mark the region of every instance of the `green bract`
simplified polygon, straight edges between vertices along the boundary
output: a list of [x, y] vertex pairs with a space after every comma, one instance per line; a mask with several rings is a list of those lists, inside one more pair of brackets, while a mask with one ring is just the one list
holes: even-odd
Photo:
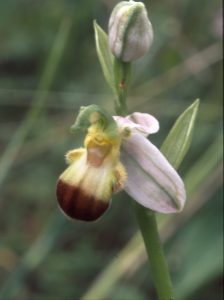
[[167, 157], [169, 161], [174, 167], [174, 168], [178, 168], [180, 164], [185, 156], [189, 148], [191, 141], [196, 118], [200, 101], [197, 99], [181, 114], [175, 123], [166, 139], [163, 144], [161, 148], [162, 153]]
[[96, 21], [94, 21], [94, 25], [95, 41], [97, 53], [105, 79], [111, 88], [114, 92], [116, 94], [114, 83], [114, 79], [113, 68], [114, 58], [109, 48], [108, 41], [108, 37], [107, 35], [102, 28], [98, 25]]

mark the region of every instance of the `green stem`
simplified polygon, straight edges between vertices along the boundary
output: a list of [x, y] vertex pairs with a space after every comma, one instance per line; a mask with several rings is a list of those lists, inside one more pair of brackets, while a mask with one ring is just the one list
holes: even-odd
[[123, 115], [123, 116], [127, 115], [127, 106], [126, 101], [127, 93], [129, 88], [131, 76], [131, 63], [127, 62], [123, 62], [116, 58], [114, 60], [114, 72], [115, 86], [116, 94], [115, 109], [117, 114], [119, 115]]
[[[175, 300], [174, 296], [170, 277], [168, 268], [163, 251], [163, 249], [159, 238], [159, 234], [157, 226], [156, 216], [155, 213], [145, 208], [137, 203], [135, 203], [135, 212], [141, 233], [143, 237], [144, 242], [148, 256], [149, 262], [151, 267], [152, 275], [155, 285], [158, 297], [159, 300]], [[127, 106], [126, 101], [127, 91], [128, 85], [123, 93], [119, 93], [118, 89], [118, 100], [115, 104], [115, 109], [117, 114], [123, 115], [127, 115]], [[131, 65], [127, 66], [118, 61], [115, 64], [115, 72], [116, 68], [122, 70], [119, 72], [115, 73], [115, 77], [119, 80], [123, 77], [124, 73], [128, 78], [127, 82], [129, 86], [130, 74], [130, 69]], [[115, 86], [119, 87], [118, 85]]]
[[140, 229], [143, 237], [146, 249], [148, 256], [153, 278], [155, 285], [158, 297], [159, 300], [175, 300], [174, 296], [170, 277], [167, 264], [165, 258], [160, 240], [159, 235], [155, 213], [151, 211], [136, 203], [135, 206], [135, 211]]

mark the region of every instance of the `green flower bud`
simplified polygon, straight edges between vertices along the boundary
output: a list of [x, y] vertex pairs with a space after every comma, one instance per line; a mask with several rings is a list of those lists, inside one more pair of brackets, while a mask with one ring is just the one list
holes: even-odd
[[130, 0], [132, 1], [123, 1], [116, 5], [112, 12], [109, 22], [109, 46], [114, 56], [121, 60], [125, 62], [129, 62], [138, 58], [144, 55], [149, 49], [153, 39], [153, 32], [151, 24], [148, 18], [147, 12], [143, 3], [141, 2], [137, 2]]

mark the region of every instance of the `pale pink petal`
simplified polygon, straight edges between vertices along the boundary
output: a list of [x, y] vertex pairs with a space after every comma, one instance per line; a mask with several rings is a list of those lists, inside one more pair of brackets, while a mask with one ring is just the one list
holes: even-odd
[[132, 129], [131, 130], [136, 128], [136, 126], [140, 126], [139, 125], [133, 122], [126, 117], [117, 116], [113, 116], [113, 117], [117, 124], [120, 129], [128, 128]]
[[131, 132], [136, 133], [142, 134], [143, 136], [147, 136], [150, 134], [157, 132], [159, 129], [159, 124], [158, 120], [151, 115], [146, 113], [142, 113], [136, 112], [126, 117], [114, 116], [115, 121], [116, 121], [119, 128], [123, 129], [127, 128], [131, 130]]
[[138, 127], [140, 131], [145, 132], [148, 136], [148, 134], [152, 134], [158, 132], [159, 128], [159, 123], [157, 119], [151, 115], [146, 113], [134, 112], [134, 113], [128, 116], [127, 119], [141, 126]]
[[173, 213], [181, 211], [185, 203], [186, 197], [185, 190], [183, 182], [177, 173], [160, 151], [149, 141], [144, 137], [139, 134], [132, 134], [130, 138], [124, 139], [122, 147], [121, 159], [127, 170], [128, 178], [125, 189], [130, 196], [142, 205], [152, 210], [163, 213]]

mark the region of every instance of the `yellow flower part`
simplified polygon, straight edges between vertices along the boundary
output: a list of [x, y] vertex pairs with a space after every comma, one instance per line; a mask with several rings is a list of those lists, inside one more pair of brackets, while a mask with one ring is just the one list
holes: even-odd
[[93, 221], [97, 219], [106, 211], [110, 204], [112, 193], [116, 192], [123, 188], [126, 180], [126, 171], [120, 161], [120, 151], [121, 139], [118, 135], [112, 136], [105, 132], [98, 122], [89, 127], [84, 143], [84, 148], [81, 148], [69, 151], [66, 155], [66, 160], [69, 166], [62, 174], [59, 178], [57, 186], [57, 197], [59, 205], [65, 214], [70, 217], [73, 218], [86, 221]]

